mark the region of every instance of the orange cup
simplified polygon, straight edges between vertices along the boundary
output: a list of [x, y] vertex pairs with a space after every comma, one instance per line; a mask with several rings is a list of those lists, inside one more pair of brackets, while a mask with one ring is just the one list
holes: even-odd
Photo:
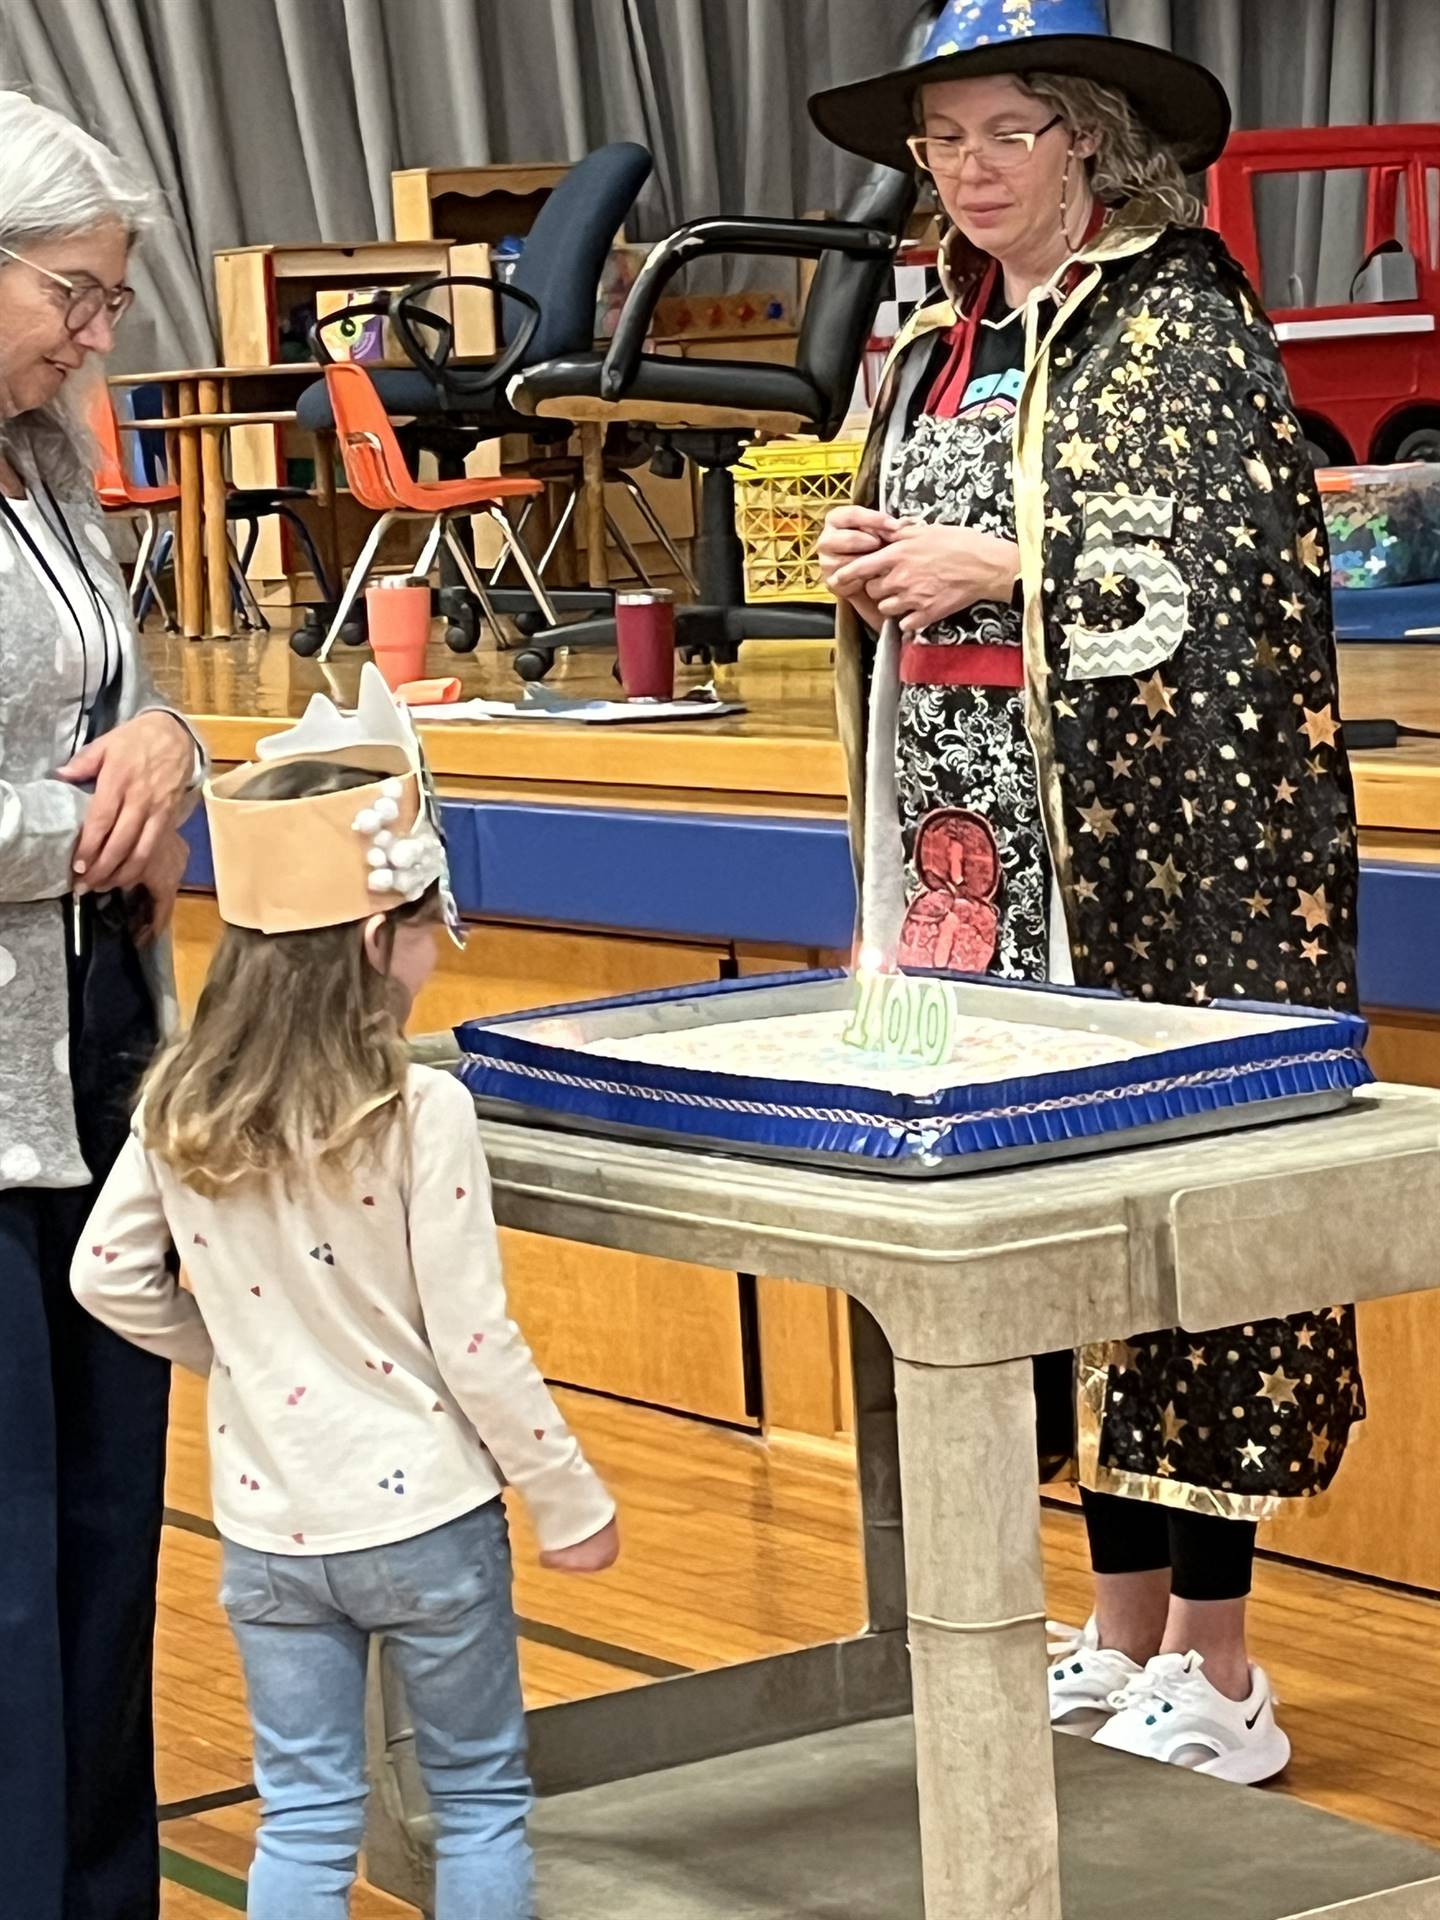
[[366, 590], [368, 638], [376, 663], [387, 685], [394, 691], [423, 677], [429, 635], [431, 596], [428, 584], [420, 583], [401, 587], [371, 587]]

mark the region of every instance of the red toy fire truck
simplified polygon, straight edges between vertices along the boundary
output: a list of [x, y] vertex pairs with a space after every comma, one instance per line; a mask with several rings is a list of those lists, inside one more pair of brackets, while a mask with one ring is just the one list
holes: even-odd
[[1298, 409], [1318, 463], [1440, 461], [1440, 125], [1390, 125], [1251, 132], [1235, 134], [1209, 179], [1209, 219], [1253, 279], [1276, 326]]

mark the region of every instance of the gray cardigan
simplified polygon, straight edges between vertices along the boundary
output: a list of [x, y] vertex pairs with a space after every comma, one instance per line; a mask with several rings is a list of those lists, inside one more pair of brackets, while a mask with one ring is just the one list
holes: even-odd
[[[73, 633], [64, 631], [53, 600], [9, 528], [0, 527], [0, 1188], [83, 1186], [91, 1179], [78, 1147], [70, 1076], [66, 941], [73, 847], [91, 799], [87, 792], [55, 779], [60, 707], [80, 692], [82, 665]], [[123, 580], [113, 560], [98, 507], [72, 495], [64, 509], [91, 576], [126, 640], [121, 671], [105, 696], [96, 731], [102, 733], [141, 712], [162, 707], [145, 670]], [[168, 942], [147, 950], [145, 962], [163, 1029], [173, 1024], [174, 1001]]]

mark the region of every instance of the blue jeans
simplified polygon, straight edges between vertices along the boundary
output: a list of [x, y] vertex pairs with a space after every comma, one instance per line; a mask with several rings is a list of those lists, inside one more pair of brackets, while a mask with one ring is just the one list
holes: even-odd
[[365, 1698], [369, 1636], [384, 1635], [403, 1680], [415, 1729], [417, 1756], [436, 1827], [436, 1920], [533, 1920], [532, 1858], [525, 1828], [531, 1800], [511, 1589], [510, 1551], [503, 1504], [496, 1499], [459, 1520], [397, 1544], [330, 1556], [275, 1556], [226, 1542], [221, 1600], [229, 1615], [246, 1673], [263, 1819], [249, 1885], [249, 1920], [343, 1920], [361, 1846], [367, 1789]]

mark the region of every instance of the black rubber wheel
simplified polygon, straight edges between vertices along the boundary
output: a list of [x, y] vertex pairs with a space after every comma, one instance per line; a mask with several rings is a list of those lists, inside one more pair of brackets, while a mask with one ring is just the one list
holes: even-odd
[[466, 654], [474, 651], [478, 644], [479, 634], [478, 624], [453, 622], [446, 627], [445, 642], [450, 651], [457, 654]]
[[325, 629], [317, 623], [311, 623], [307, 621], [290, 634], [290, 650], [299, 657], [308, 658], [315, 656], [321, 649], [325, 635]]
[[1395, 463], [1400, 464], [1419, 461], [1431, 463], [1440, 462], [1440, 425], [1432, 424], [1421, 426], [1407, 433], [1398, 444], [1392, 457]]
[[528, 648], [517, 652], [514, 658], [515, 671], [523, 681], [532, 682], [543, 680], [552, 668], [555, 656], [554, 649]]
[[345, 645], [353, 648], [363, 646], [367, 638], [367, 627], [364, 618], [350, 618], [341, 629], [340, 637]]

